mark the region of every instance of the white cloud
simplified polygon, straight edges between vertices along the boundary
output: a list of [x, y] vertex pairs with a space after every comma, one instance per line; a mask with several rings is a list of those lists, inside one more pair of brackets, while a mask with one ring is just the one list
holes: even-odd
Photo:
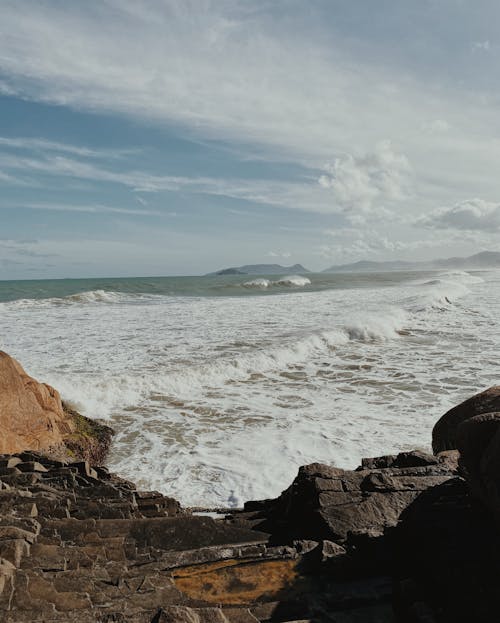
[[13, 208], [21, 208], [37, 210], [68, 212], [79, 212], [95, 214], [101, 214], [103, 213], [148, 216], [158, 216], [167, 215], [170, 213], [145, 209], [133, 209], [114, 207], [98, 204], [75, 205], [73, 204], [45, 202], [47, 203], [25, 202], [24, 203], [14, 204], [10, 203], [6, 205], [0, 204], [0, 209]]
[[472, 51], [482, 51], [486, 52], [490, 51], [491, 47], [490, 41], [489, 40], [486, 40], [482, 41], [476, 41], [472, 43]]
[[491, 232], [500, 230], [500, 204], [486, 201], [477, 198], [460, 202], [450, 207], [443, 207], [439, 208], [417, 220], [417, 224], [426, 227], [436, 229], [448, 229], [465, 231]]
[[269, 251], [268, 254], [269, 257], [278, 258], [282, 258], [286, 259], [290, 258], [292, 254], [291, 253], [287, 251], [283, 252], [279, 251]]
[[116, 158], [125, 156], [134, 153], [138, 153], [138, 149], [120, 150], [114, 150], [104, 149], [96, 150], [74, 145], [46, 140], [41, 138], [21, 137], [0, 137], [0, 147], [5, 147], [15, 149], [29, 150], [45, 152], [46, 151], [52, 152], [52, 151], [74, 155], [81, 157], [100, 158]]
[[59, 176], [75, 178], [97, 182], [108, 182], [122, 185], [135, 192], [150, 193], [181, 190], [187, 192], [228, 197], [278, 207], [330, 214], [336, 212], [329, 193], [313, 180], [300, 182], [284, 180], [262, 179], [231, 179], [208, 177], [156, 175], [143, 171], [121, 169], [117, 171], [111, 170], [99, 164], [59, 155], [47, 155], [26, 157], [14, 156], [0, 152], [0, 166], [16, 172], [20, 175], [32, 172], [53, 176]]
[[[104, 0], [100, 2], [64, 3], [53, 0], [2, 0], [0, 12], [0, 93], [94, 112], [126, 115], [158, 127], [176, 125], [183, 135], [215, 139], [238, 154], [270, 161], [306, 165], [312, 178], [278, 179], [223, 179], [206, 176], [179, 176], [147, 172], [147, 164], [124, 167], [122, 162], [102, 162], [104, 153], [81, 146], [67, 145], [42, 139], [3, 138], [3, 147], [13, 153], [0, 156], [0, 180], [11, 183], [31, 182], [24, 177], [31, 174], [42, 184], [45, 176], [57, 176], [57, 182], [78, 180], [118, 184], [136, 193], [187, 192], [213, 195], [342, 217], [364, 232], [380, 232], [378, 241], [355, 233], [343, 243], [355, 253], [399, 253], [421, 243], [412, 229], [416, 215], [439, 205], [449, 206], [459, 197], [475, 196], [479, 187], [484, 196], [500, 196], [497, 171], [500, 154], [498, 111], [493, 65], [475, 89], [469, 83], [470, 71], [461, 86], [448, 70], [452, 43], [444, 23], [438, 29], [441, 65], [436, 61], [436, 72], [417, 72], [403, 61], [386, 62], [376, 53], [388, 43], [372, 37], [356, 51], [356, 42], [340, 30], [332, 36], [329, 23], [314, 19], [315, 11], [303, 10], [298, 2], [247, 2], [243, 0], [160, 0]], [[463, 38], [458, 42], [464, 56], [482, 71], [492, 54], [472, 55]], [[396, 234], [387, 235], [387, 226], [407, 222], [405, 248], [395, 246]], [[475, 42], [478, 53], [494, 48], [489, 40]], [[381, 137], [390, 137], [398, 148], [385, 141], [373, 149]], [[332, 159], [318, 183], [322, 162]], [[30, 149], [33, 155], [24, 158], [17, 150]], [[265, 247], [275, 249], [282, 243], [279, 239]], [[413, 35], [402, 27], [401, 38]], [[471, 230], [461, 229], [465, 238]], [[440, 214], [441, 222], [451, 217]]]
[[335, 158], [333, 163], [326, 165], [325, 169], [327, 173], [319, 178], [320, 185], [333, 191], [335, 201], [347, 211], [362, 212], [368, 212], [375, 206], [379, 206], [381, 202], [391, 202], [404, 199], [409, 194], [411, 168], [407, 157], [403, 154], [397, 153], [392, 147], [390, 141], [384, 141], [379, 143], [374, 151], [358, 157], [348, 154]]
[[323, 233], [328, 237], [328, 241], [319, 246], [317, 254], [324, 258], [337, 263], [350, 262], [360, 260], [372, 260], [405, 259], [407, 254], [432, 249], [438, 254], [442, 245], [442, 238], [438, 235], [430, 235], [425, 238], [414, 239], [402, 238], [399, 229], [389, 233], [370, 229], [361, 230], [355, 227], [328, 230]]
[[411, 137], [412, 127], [418, 135], [418, 118], [433, 118], [444, 109], [455, 115], [471, 118], [471, 101], [466, 116], [457, 97], [434, 88], [427, 78], [420, 81], [405, 73], [397, 74], [365, 56], [361, 63], [342, 48], [340, 35], [326, 46], [320, 36], [329, 28], [320, 20], [305, 29], [302, 12], [288, 6], [287, 19], [281, 20], [282, 11], [273, 11], [273, 3], [251, 6], [243, 0], [192, 3], [184, 0], [110, 0], [78, 4], [29, 0], [3, 0], [0, 27], [0, 69], [4, 75], [4, 88], [24, 96], [86, 110], [121, 113], [160, 123], [182, 123], [199, 135], [248, 141], [274, 148], [291, 158], [323, 159], [333, 152], [366, 149], [382, 136]]

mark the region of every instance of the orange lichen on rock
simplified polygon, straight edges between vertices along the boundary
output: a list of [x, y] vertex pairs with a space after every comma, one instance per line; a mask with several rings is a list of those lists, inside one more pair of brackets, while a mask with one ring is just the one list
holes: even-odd
[[297, 581], [299, 577], [296, 560], [290, 559], [279, 560], [245, 561], [231, 559], [224, 561], [202, 565], [189, 566], [178, 570], [173, 575], [176, 587], [190, 599], [197, 600], [202, 600], [207, 603], [230, 605], [246, 605], [262, 600], [269, 600], [284, 599], [293, 587], [293, 592], [297, 593]]

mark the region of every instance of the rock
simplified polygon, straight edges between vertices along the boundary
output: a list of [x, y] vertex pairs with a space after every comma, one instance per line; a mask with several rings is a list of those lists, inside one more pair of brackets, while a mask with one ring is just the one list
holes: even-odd
[[459, 427], [457, 433], [457, 442], [460, 453], [460, 467], [466, 478], [472, 494], [490, 509], [500, 522], [500, 412], [493, 412], [476, 416], [463, 422]]
[[[469, 622], [486, 623], [497, 619], [500, 603], [498, 592], [498, 579], [500, 575], [500, 532], [493, 522], [490, 514], [469, 495], [466, 481], [456, 477], [425, 491], [402, 514], [397, 528], [393, 533], [393, 556], [391, 564], [394, 573], [396, 589], [393, 600], [398, 621], [435, 621], [441, 623]], [[417, 613], [426, 611], [426, 618], [415, 618]]]
[[321, 550], [322, 562], [336, 557], [345, 555], [347, 553], [345, 548], [333, 542], [325, 539], [322, 543]]
[[112, 438], [112, 430], [108, 427], [99, 424], [75, 412], [62, 403], [59, 393], [49, 385], [37, 381], [29, 376], [15, 359], [0, 350], [0, 428], [2, 432], [0, 439], [0, 453], [14, 454], [27, 450], [35, 450], [70, 459], [89, 460], [96, 465], [104, 462]]
[[459, 460], [460, 454], [458, 450], [446, 450], [440, 452], [436, 455], [440, 464], [444, 466], [452, 472], [458, 475], [459, 464]]
[[[290, 487], [278, 498], [269, 502], [262, 508], [255, 504], [246, 505], [245, 510], [249, 508], [258, 509], [254, 514], [261, 519], [255, 523], [256, 528], [270, 532], [274, 541], [284, 543], [300, 540], [328, 540], [343, 544], [347, 539], [350, 532], [363, 532], [378, 531], [381, 535], [387, 527], [396, 525], [403, 510], [417, 498], [422, 491], [445, 481], [453, 475], [445, 465], [439, 463], [438, 458], [419, 452], [400, 454], [389, 463], [395, 467], [350, 471], [316, 463], [300, 468], [298, 475]], [[388, 464], [385, 456], [382, 461], [371, 459], [369, 464]], [[252, 511], [245, 515], [252, 522]]]
[[418, 450], [414, 450], [412, 451], [399, 453], [398, 455], [388, 455], [372, 458], [364, 458], [360, 467], [358, 467], [356, 471], [371, 469], [400, 468], [409, 467], [415, 467], [431, 465], [435, 465], [439, 462], [436, 457], [428, 453]]
[[490, 412], [500, 411], [500, 385], [497, 385], [473, 396], [450, 410], [441, 417], [433, 428], [432, 437], [432, 447], [435, 455], [442, 451], [457, 449], [457, 431], [461, 423], [478, 415]]

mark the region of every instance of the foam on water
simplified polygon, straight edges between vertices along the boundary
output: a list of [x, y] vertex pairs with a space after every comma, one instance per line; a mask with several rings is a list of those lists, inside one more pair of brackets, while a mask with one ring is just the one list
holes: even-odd
[[243, 283], [242, 286], [246, 288], [267, 289], [274, 286], [282, 286], [292, 288], [299, 288], [312, 284], [309, 278], [299, 275], [289, 275], [273, 281], [265, 278], [258, 278]]
[[20, 308], [45, 307], [94, 304], [114, 304], [138, 301], [151, 298], [152, 295], [137, 295], [111, 291], [99, 290], [86, 291], [73, 294], [63, 297], [50, 297], [38, 299], [21, 299], [0, 303], [1, 307]]
[[272, 284], [272, 282], [268, 279], [263, 278], [260, 278], [252, 280], [242, 283], [243, 287], [248, 288], [254, 288], [265, 289], [269, 288]]
[[[145, 487], [159, 489], [190, 505], [240, 505], [242, 500], [276, 495], [291, 482], [299, 465], [316, 460], [353, 468], [362, 457], [429, 445], [431, 426], [446, 409], [479, 389], [498, 382], [500, 371], [497, 355], [500, 344], [496, 324], [500, 277], [497, 272], [476, 276], [452, 271], [395, 280], [393, 286], [345, 287], [321, 291], [289, 288], [289, 294], [277, 296], [250, 287], [246, 296], [220, 297], [165, 296], [149, 292], [122, 292], [98, 288], [64, 296], [2, 303], [0, 318], [1, 348], [17, 357], [31, 374], [54, 385], [86, 415], [108, 420], [117, 432], [109, 466]], [[279, 293], [281, 286], [264, 286]], [[377, 283], [377, 274], [366, 282]]]
[[311, 284], [311, 280], [306, 277], [299, 275], [290, 275], [292, 276], [287, 276], [280, 279], [274, 282], [277, 285], [285, 286], [290, 287], [303, 287]]

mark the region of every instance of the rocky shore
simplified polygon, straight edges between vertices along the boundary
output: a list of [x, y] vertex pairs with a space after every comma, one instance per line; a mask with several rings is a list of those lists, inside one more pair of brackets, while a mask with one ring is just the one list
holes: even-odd
[[156, 492], [138, 491], [134, 484], [108, 472], [103, 464], [113, 431], [84, 418], [63, 404], [56, 390], [33, 379], [13, 360], [2, 352], [0, 366], [0, 620], [10, 623], [247, 623], [254, 622], [411, 623], [492, 622], [500, 617], [500, 387], [493, 387], [447, 412], [433, 428], [433, 455], [418, 451], [365, 459], [355, 471], [319, 464], [303, 466], [291, 486], [276, 499], [247, 502], [242, 510], [228, 512], [215, 518], [185, 509], [175, 500]]

